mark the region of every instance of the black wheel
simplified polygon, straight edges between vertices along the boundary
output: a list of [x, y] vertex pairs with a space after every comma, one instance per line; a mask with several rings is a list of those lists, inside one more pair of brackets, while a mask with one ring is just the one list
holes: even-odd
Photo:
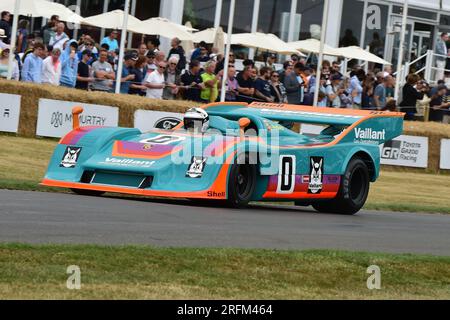
[[104, 194], [106, 192], [100, 191], [91, 190], [77, 189], [71, 189], [71, 191], [79, 195], [88, 196], [100, 196]]
[[370, 185], [369, 171], [365, 162], [359, 158], [354, 158], [349, 163], [341, 182], [340, 188], [337, 196], [335, 199], [327, 201], [314, 203], [313, 206], [317, 211], [325, 213], [335, 213], [339, 214], [352, 215], [358, 212], [364, 205], [367, 199]]
[[246, 162], [240, 161], [232, 165], [230, 174], [228, 182], [228, 197], [227, 204], [232, 207], [238, 208], [246, 206], [250, 201], [255, 189], [256, 185], [257, 170], [257, 166], [253, 164], [249, 164], [248, 158], [250, 157], [246, 156], [245, 161]]

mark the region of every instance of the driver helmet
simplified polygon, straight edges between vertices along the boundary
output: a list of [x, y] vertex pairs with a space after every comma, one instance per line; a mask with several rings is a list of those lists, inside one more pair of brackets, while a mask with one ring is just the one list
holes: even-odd
[[187, 130], [192, 130], [195, 132], [200, 132], [204, 133], [208, 130], [209, 126], [209, 117], [208, 113], [204, 110], [200, 108], [190, 108], [186, 113], [184, 117], [184, 128]]

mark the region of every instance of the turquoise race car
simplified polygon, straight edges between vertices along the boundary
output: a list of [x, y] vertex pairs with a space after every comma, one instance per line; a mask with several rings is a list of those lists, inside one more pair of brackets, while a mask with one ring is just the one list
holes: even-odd
[[[254, 103], [249, 105], [237, 103], [216, 103], [188, 110], [182, 123], [170, 130], [155, 129], [145, 133], [137, 129], [114, 127], [79, 127], [79, 118], [82, 108], [76, 107], [73, 111], [73, 131], [62, 138], [52, 157], [42, 185], [54, 187], [70, 188], [76, 193], [86, 195], [98, 195], [109, 192], [155, 197], [191, 199], [195, 201], [214, 200], [232, 207], [245, 207], [250, 201], [293, 202], [300, 206], [312, 206], [320, 212], [344, 214], [354, 214], [362, 208], [367, 198], [370, 184], [378, 179], [380, 164], [380, 145], [400, 135], [403, 129], [403, 113], [324, 108], [279, 104]], [[306, 124], [320, 125], [324, 127], [319, 134], [312, 135], [299, 133], [299, 127]]]

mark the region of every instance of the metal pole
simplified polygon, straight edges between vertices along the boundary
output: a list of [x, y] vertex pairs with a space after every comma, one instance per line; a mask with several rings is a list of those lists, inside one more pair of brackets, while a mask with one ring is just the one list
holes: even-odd
[[327, 26], [327, 22], [329, 7], [329, 0], [324, 0], [324, 7], [322, 23], [321, 38], [320, 45], [319, 58], [317, 67], [316, 78], [316, 82], [314, 96], [314, 101], [313, 106], [317, 106], [318, 102], [320, 88], [321, 70], [323, 59], [324, 53], [323, 55], [326, 33]]
[[294, 34], [295, 20], [297, 9], [297, 0], [291, 0], [291, 6], [289, 20], [289, 24], [288, 37], [287, 42], [293, 42], [294, 40]]
[[[127, 47], [128, 49], [132, 48], [133, 37], [133, 33], [131, 32], [129, 32], [128, 38], [128, 42]], [[134, 16], [136, 15], [136, 0], [132, 0], [131, 5], [131, 15]]]
[[402, 72], [401, 71], [403, 63], [404, 48], [405, 40], [406, 28], [408, 13], [408, 0], [404, 0], [403, 14], [402, 21], [402, 27], [401, 31], [399, 49], [399, 53], [397, 67], [397, 75], [396, 80], [395, 93], [394, 97], [398, 102], [399, 97]]
[[120, 93], [121, 81], [123, 66], [124, 54], [125, 44], [125, 40], [127, 33], [128, 18], [129, 14], [130, 6], [130, 0], [126, 0], [125, 3], [123, 24], [122, 29], [120, 45], [119, 57], [117, 73], [116, 78], [116, 82], [115, 93]]
[[228, 24], [227, 41], [225, 53], [224, 71], [222, 79], [221, 90], [221, 102], [225, 102], [226, 88], [226, 82], [228, 78], [229, 54], [231, 50], [231, 40], [233, 29], [234, 20], [235, 4], [235, 0], [231, 0]]
[[15, 59], [16, 44], [18, 24], [19, 16], [19, 12], [20, 4], [21, 0], [16, 0], [14, 8], [14, 13], [12, 29], [11, 33], [10, 50], [8, 69], [7, 78], [9, 80], [11, 80], [12, 76], [14, 59]]
[[[251, 33], [253, 33], [257, 32], [257, 28], [259, 19], [260, 1], [261, 0], [254, 0], [253, 14], [252, 19]], [[255, 51], [254, 48], [250, 48], [249, 51], [249, 56], [248, 58], [253, 60], [255, 55]]]
[[223, 1], [221, 0], [216, 0], [216, 8], [215, 12], [214, 27], [216, 29], [220, 26], [221, 22], [222, 6]]
[[[76, 39], [78, 39], [78, 34], [80, 26], [81, 25], [73, 24], [74, 28], [73, 38]], [[81, 15], [81, 0], [77, 0], [76, 5], [75, 13]]]
[[[104, 0], [103, 10], [103, 14], [104, 13], [108, 12], [109, 4], [109, 0]], [[103, 28], [101, 29], [100, 42], [101, 42], [105, 36], [105, 29]]]

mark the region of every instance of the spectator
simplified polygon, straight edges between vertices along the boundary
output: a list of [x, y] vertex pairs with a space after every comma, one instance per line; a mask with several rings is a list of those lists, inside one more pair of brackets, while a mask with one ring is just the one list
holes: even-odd
[[167, 69], [167, 65], [164, 61], [158, 62], [158, 68], [153, 72], [148, 75], [145, 81], [145, 86], [147, 87], [146, 94], [147, 98], [158, 99], [162, 99], [163, 91], [165, 87], [165, 82], [164, 73]]
[[414, 120], [414, 116], [417, 111], [416, 107], [417, 101], [423, 99], [422, 85], [419, 82], [420, 78], [417, 74], [412, 74], [407, 77], [407, 82], [404, 86], [402, 90], [403, 96], [403, 101], [400, 103], [401, 111], [406, 113], [405, 120]]
[[28, 46], [28, 37], [29, 33], [28, 31], [29, 21], [24, 19], [19, 21], [18, 26], [18, 33], [17, 52], [19, 53], [23, 53], [27, 50]]
[[200, 55], [195, 59], [202, 63], [207, 63], [210, 59], [211, 61], [209, 53], [206, 47], [201, 47], [200, 50]]
[[44, 45], [49, 45], [50, 41], [50, 40], [55, 34], [55, 30], [56, 26], [59, 22], [59, 16], [57, 15], [53, 15], [45, 26], [41, 28], [40, 35], [42, 37]]
[[147, 59], [146, 70], [145, 74], [150, 73], [156, 70], [157, 69], [155, 53], [153, 51], [149, 51], [146, 56]]
[[156, 53], [156, 52], [160, 51], [159, 48], [160, 44], [160, 40], [158, 38], [155, 38], [151, 39], [147, 42], [147, 46], [148, 50]]
[[444, 79], [444, 74], [448, 55], [447, 42], [449, 39], [448, 33], [444, 32], [441, 35], [440, 39], [436, 42], [435, 52], [433, 52], [437, 55], [435, 59], [436, 63], [436, 81]]
[[92, 90], [97, 91], [110, 92], [112, 87], [112, 80], [115, 80], [115, 73], [112, 66], [108, 61], [108, 52], [104, 49], [102, 49], [99, 54], [99, 60], [98, 60], [92, 64], [92, 68], [95, 80], [92, 84]]
[[396, 101], [393, 99], [389, 100], [386, 104], [386, 106], [382, 109], [380, 110], [382, 111], [397, 112], [397, 108]]
[[279, 76], [279, 80], [282, 84], [284, 81], [284, 79], [286, 75], [292, 72], [293, 72], [293, 65], [291, 61], [285, 61], [283, 64], [283, 69], [280, 71], [278, 71]]
[[53, 48], [57, 48], [61, 50], [62, 52], [65, 43], [66, 43], [69, 39], [68, 35], [64, 32], [65, 30], [65, 24], [62, 22], [58, 22], [56, 25], [56, 33], [50, 38], [49, 43]]
[[201, 100], [206, 103], [213, 102], [217, 101], [218, 95], [218, 84], [224, 71], [222, 71], [217, 76], [214, 72], [216, 67], [216, 63], [211, 60], [205, 64], [205, 72], [201, 75], [203, 86], [201, 92]]
[[147, 70], [147, 58], [144, 56], [139, 56], [138, 60], [136, 62], [134, 67], [130, 70], [130, 74], [134, 74], [134, 79], [132, 83], [130, 85], [129, 94], [144, 96], [144, 93], [147, 88], [143, 85], [145, 78]]
[[61, 50], [57, 48], [54, 48], [50, 56], [49, 56], [43, 60], [42, 73], [42, 83], [50, 84], [52, 85], [59, 86], [60, 82], [62, 69], [61, 64], [60, 58], [61, 54]]
[[112, 30], [114, 31], [111, 31], [110, 35], [105, 37], [101, 42], [101, 45], [106, 44], [108, 45], [108, 49], [106, 49], [110, 52], [113, 52], [118, 49], [119, 49], [119, 46], [117, 38], [118, 38], [118, 31], [116, 30]]
[[3, 41], [6, 39], [5, 31], [2, 29], [0, 29], [0, 52], [5, 49], [8, 48], [10, 48], [10, 45], [9, 45]]
[[438, 88], [437, 93], [431, 98], [429, 120], [431, 121], [438, 122], [442, 122], [443, 120], [444, 114], [447, 109], [448, 112], [450, 105], [446, 100], [447, 90], [448, 90], [446, 86], [441, 84]]
[[[6, 48], [1, 51], [0, 56], [0, 77], [5, 78], [7, 78], [8, 72], [9, 61], [10, 49]], [[18, 63], [16, 59], [14, 59], [13, 62], [12, 79], [18, 81], [20, 78], [20, 72]]]
[[78, 64], [79, 62], [77, 52], [78, 48], [78, 44], [75, 40], [71, 40], [66, 43], [65, 48], [61, 56], [62, 71], [61, 76], [60, 84], [65, 87], [74, 88], [76, 84], [78, 68]]
[[330, 79], [331, 83], [328, 87], [327, 85], [327, 90], [328, 98], [330, 102], [330, 106], [334, 108], [340, 108], [342, 107], [341, 96], [345, 93], [345, 89], [343, 81], [343, 76], [339, 73], [333, 73]]
[[186, 65], [186, 58], [184, 49], [180, 46], [181, 42], [178, 38], [173, 38], [171, 42], [171, 50], [169, 51], [168, 58], [169, 59], [174, 56], [174, 57], [178, 58], [178, 65], [177, 67], [180, 71], [185, 69]]
[[78, 70], [76, 86], [77, 89], [88, 90], [89, 86], [89, 84], [93, 82], [95, 80], [94, 79], [91, 75], [91, 69], [89, 65], [89, 62], [92, 58], [92, 53], [90, 50], [86, 49], [81, 53], [81, 60], [78, 65]]
[[271, 92], [272, 100], [277, 103], [287, 103], [287, 99], [286, 90], [282, 82], [280, 82], [280, 76], [278, 72], [275, 71], [271, 73], [270, 80]]
[[157, 51], [156, 53], [155, 51], [155, 63], [158, 67], [160, 62], [165, 62], [165, 53], [161, 51]]
[[350, 80], [350, 84], [348, 89], [348, 93], [352, 96], [353, 100], [353, 105], [351, 106], [355, 109], [361, 109], [362, 107], [362, 95], [363, 91], [362, 82], [364, 81], [365, 77], [365, 71], [362, 69], [357, 69], [352, 75]]
[[343, 76], [341, 72], [339, 71], [341, 70], [341, 66], [339, 62], [337, 61], [333, 61], [331, 67], [330, 72], [331, 70], [331, 75], [338, 74], [341, 76]]
[[[216, 65], [216, 68], [215, 72], [216, 74], [220, 72], [220, 71], [224, 69], [225, 57], [224, 57], [218, 61]], [[234, 53], [230, 52], [229, 57], [229, 64], [230, 66], [234, 66], [235, 64], [235, 57]]]
[[374, 106], [377, 110], [381, 110], [384, 109], [387, 103], [387, 88], [392, 85], [392, 77], [389, 75], [382, 79], [382, 81], [380, 84], [379, 83], [375, 89], [373, 98]]
[[269, 82], [272, 69], [269, 67], [262, 67], [260, 71], [260, 77], [256, 79], [255, 84], [254, 82], [255, 92], [255, 97], [263, 101], [268, 102], [273, 102], [273, 101], [270, 82]]
[[267, 57], [265, 66], [270, 68], [272, 72], [273, 71], [276, 71], [276, 69], [275, 65], [277, 57], [276, 54], [268, 54], [268, 57]]
[[80, 62], [82, 59], [82, 54], [85, 50], [89, 50], [91, 53], [90, 59], [88, 62], [89, 66], [90, 65], [95, 61], [98, 59], [98, 51], [96, 47], [95, 46], [94, 42], [91, 41], [87, 39], [83, 46], [81, 46], [78, 53], [78, 58]]
[[139, 46], [138, 51], [138, 55], [141, 56], [146, 56], [149, 50], [147, 49], [147, 45], [145, 43], [141, 43]]
[[284, 85], [286, 89], [288, 102], [291, 104], [302, 104], [304, 100], [305, 90], [308, 86], [308, 82], [306, 78], [306, 74], [305, 72], [307, 69], [302, 63], [298, 62], [294, 67], [294, 72], [291, 73], [285, 76]]
[[430, 91], [429, 93], [431, 97], [436, 95], [438, 93], [438, 89], [441, 85], [445, 85], [445, 81], [443, 80], [438, 80], [437, 82], [437, 86], [433, 87]]
[[137, 60], [139, 59], [138, 53], [135, 51], [130, 51], [125, 54], [124, 57], [123, 65], [122, 69], [122, 73], [120, 77], [117, 73], [116, 75], [116, 79], [120, 79], [121, 84], [120, 85], [120, 93], [123, 94], [128, 94], [130, 89], [131, 82], [135, 80], [135, 75], [131, 73], [130, 74], [130, 69], [134, 68]]
[[178, 93], [178, 87], [180, 84], [180, 77], [181, 73], [177, 67], [179, 62], [177, 57], [173, 56], [168, 61], [168, 66], [164, 74], [166, 86], [163, 91], [163, 100], [175, 100]]
[[201, 41], [196, 47], [192, 53], [191, 57], [191, 61], [196, 60], [198, 60], [199, 56], [200, 56], [202, 48], [206, 48], [207, 46], [205, 42], [203, 41]]
[[202, 80], [200, 74], [200, 62], [196, 60], [192, 60], [189, 65], [189, 70], [184, 73], [181, 77], [181, 85], [185, 87], [184, 95], [184, 99], [194, 101], [200, 101], [200, 92]]
[[238, 101], [245, 102], [251, 102], [253, 101], [252, 97], [254, 96], [255, 92], [255, 86], [254, 82], [251, 77], [252, 72], [253, 68], [250, 64], [244, 68], [244, 70], [237, 75], [237, 79], [239, 87], [238, 88], [239, 94]]
[[236, 78], [236, 71], [234, 67], [229, 67], [228, 70], [228, 75], [226, 83], [226, 91], [225, 100], [231, 102], [237, 101], [237, 97], [239, 93], [239, 86], [238, 82]]
[[11, 34], [11, 27], [10, 22], [11, 16], [10, 12], [6, 11], [2, 11], [4, 12], [1, 12], [0, 21], [0, 29], [3, 29], [5, 34], [5, 38], [3, 40], [6, 44], [10, 44]]
[[24, 63], [22, 70], [22, 80], [25, 82], [42, 83], [42, 60], [41, 56], [43, 55], [45, 49], [44, 44], [38, 43], [34, 45], [33, 52], [26, 57]]

